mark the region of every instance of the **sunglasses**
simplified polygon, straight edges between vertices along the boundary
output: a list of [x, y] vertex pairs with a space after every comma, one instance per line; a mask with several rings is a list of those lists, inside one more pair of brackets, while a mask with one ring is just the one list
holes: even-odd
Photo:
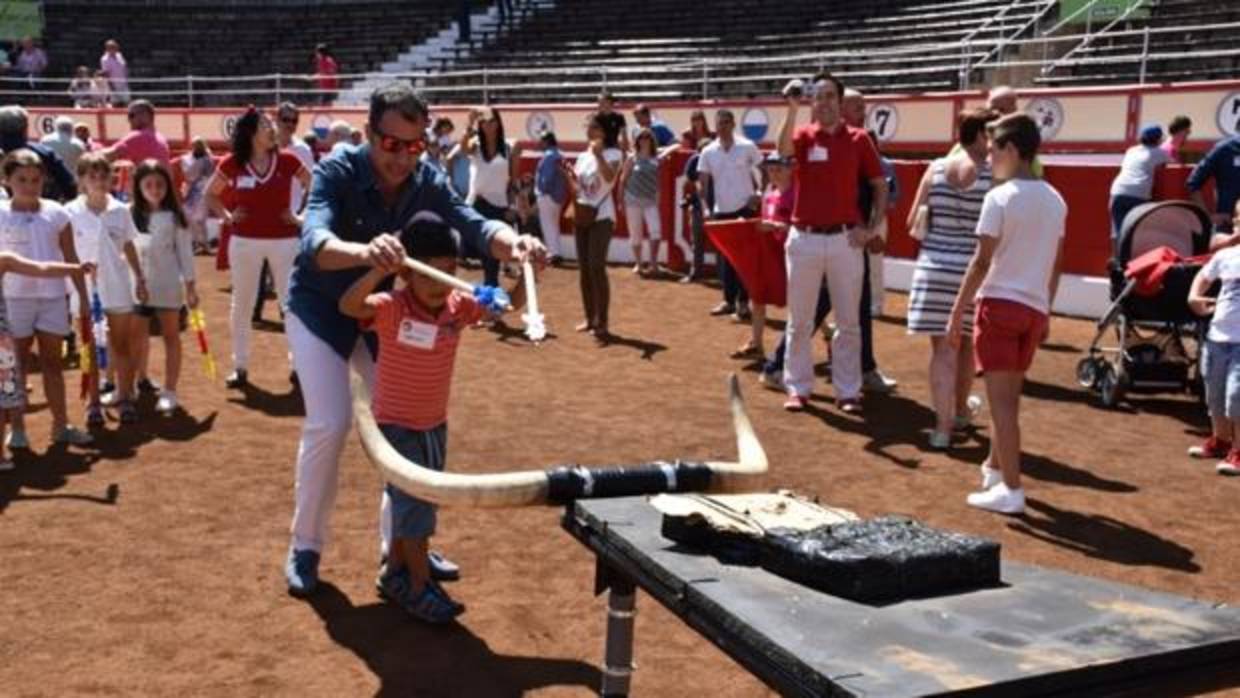
[[377, 145], [382, 151], [392, 154], [403, 152], [413, 156], [420, 156], [424, 151], [426, 146], [424, 137], [409, 140], [397, 138], [384, 133], [376, 128], [372, 128], [373, 132], [377, 137]]

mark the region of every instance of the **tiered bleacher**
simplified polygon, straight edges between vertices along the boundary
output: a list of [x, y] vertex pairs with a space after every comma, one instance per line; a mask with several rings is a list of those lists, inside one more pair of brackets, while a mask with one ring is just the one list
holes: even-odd
[[[205, 2], [201, 0], [156, 0], [100, 3], [93, 0], [50, 0], [44, 4], [45, 38], [50, 62], [48, 77], [69, 77], [79, 64], [96, 69], [105, 39], [117, 39], [130, 67], [130, 77], [230, 76], [314, 73], [313, 52], [316, 43], [330, 43], [342, 73], [371, 71], [412, 44], [452, 24], [459, 3], [428, 0], [368, 0], [360, 2]], [[195, 105], [269, 103], [277, 86], [269, 79], [242, 84], [195, 78]], [[174, 93], [151, 97], [157, 104], [186, 105], [184, 81], [157, 86], [135, 82], [135, 93], [153, 89]], [[286, 80], [279, 87], [290, 97], [293, 90], [311, 87], [306, 81]], [[210, 90], [229, 89], [229, 95], [211, 95]], [[473, 0], [481, 8], [486, 0]], [[49, 101], [63, 104], [63, 97]], [[238, 95], [238, 89], [252, 92]]]
[[[622, 99], [685, 99], [769, 95], [791, 76], [806, 76], [824, 64], [850, 84], [867, 91], [912, 92], [955, 89], [959, 84], [961, 64], [978, 60], [1003, 41], [1035, 28], [1042, 18], [1054, 19], [1052, 0], [838, 0], [784, 0], [778, 3], [739, 3], [715, 0], [565, 1], [535, 0], [533, 14], [514, 31], [481, 37], [473, 47], [461, 47], [458, 56], [443, 59], [444, 70], [489, 69], [486, 97], [495, 102], [591, 100], [604, 73], [609, 87]], [[457, 78], [460, 89], [438, 95], [444, 101], [480, 101], [477, 75]], [[804, 54], [848, 52], [818, 60]], [[556, 72], [589, 68], [589, 73]]]
[[1051, 73], [1036, 79], [1039, 84], [1049, 86], [1069, 86], [1087, 84], [1122, 84], [1138, 82], [1142, 77], [1140, 56], [1146, 52], [1145, 28], [1149, 28], [1147, 57], [1144, 77], [1146, 82], [1167, 82], [1230, 79], [1240, 76], [1240, 3], [1197, 0], [1158, 0], [1150, 6], [1148, 17], [1125, 20], [1078, 50]]

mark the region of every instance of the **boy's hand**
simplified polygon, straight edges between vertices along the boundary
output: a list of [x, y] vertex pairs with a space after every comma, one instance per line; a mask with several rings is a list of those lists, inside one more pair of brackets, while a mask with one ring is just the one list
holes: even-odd
[[186, 303], [190, 309], [196, 309], [199, 303], [199, 299], [195, 289], [189, 287], [186, 291]]
[[135, 290], [137, 299], [141, 304], [146, 304], [149, 299], [149, 293], [144, 279], [138, 279]]
[[392, 234], [384, 233], [374, 238], [368, 243], [365, 255], [367, 263], [377, 269], [386, 273], [394, 273], [400, 270], [406, 257], [405, 250], [399, 239]]
[[547, 250], [541, 241], [530, 235], [520, 235], [512, 247], [511, 252], [512, 260], [519, 264], [523, 264], [527, 261], [531, 262], [537, 271], [546, 266]]
[[95, 263], [91, 262], [83, 262], [78, 264], [78, 269], [72, 273], [73, 277], [77, 279], [83, 279], [88, 275], [95, 273], [97, 267]]

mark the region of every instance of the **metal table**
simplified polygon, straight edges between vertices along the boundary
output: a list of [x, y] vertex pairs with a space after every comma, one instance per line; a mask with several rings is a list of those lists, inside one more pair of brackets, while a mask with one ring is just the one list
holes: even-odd
[[610, 589], [602, 695], [627, 696], [631, 677], [635, 591], [640, 588], [780, 694], [793, 696], [1042, 695], [1097, 695], [1135, 688], [1147, 692], [1205, 672], [1219, 672], [1240, 660], [1240, 610], [1019, 563], [1003, 563], [1003, 587], [877, 606], [853, 602], [808, 589], [754, 567], [724, 565], [711, 556], [683, 548], [660, 535], [661, 515], [641, 497], [575, 502], [566, 510], [563, 527], [597, 555], [596, 594]]

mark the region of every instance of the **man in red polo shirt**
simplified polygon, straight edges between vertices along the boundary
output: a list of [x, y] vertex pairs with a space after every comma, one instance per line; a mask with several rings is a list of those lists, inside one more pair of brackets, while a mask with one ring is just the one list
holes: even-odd
[[[859, 311], [864, 279], [864, 248], [885, 217], [888, 194], [877, 151], [864, 130], [846, 125], [839, 116], [844, 85], [828, 72], [815, 75], [809, 89], [811, 97], [811, 123], [795, 129], [801, 98], [798, 90], [784, 90], [789, 106], [779, 137], [779, 154], [795, 158], [795, 204], [786, 249], [788, 318], [787, 327], [788, 346], [783, 379], [789, 396], [783, 407], [790, 411], [802, 411], [812, 390], [813, 375], [811, 339], [816, 302], [824, 277], [832, 298], [838, 330], [832, 345], [832, 378], [837, 404], [845, 413], [860, 413], [862, 381]], [[874, 193], [868, 219], [863, 221], [857, 206], [859, 182], [868, 181]]]

